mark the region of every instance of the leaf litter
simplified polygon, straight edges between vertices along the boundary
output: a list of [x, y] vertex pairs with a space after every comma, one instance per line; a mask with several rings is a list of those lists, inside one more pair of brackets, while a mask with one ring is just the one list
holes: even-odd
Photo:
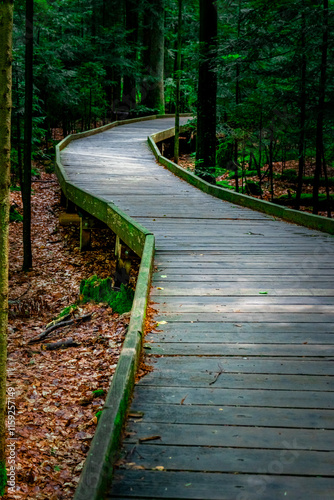
[[[60, 191], [55, 175], [41, 172], [41, 178], [45, 183], [33, 183], [32, 208], [33, 269], [27, 273], [22, 273], [22, 223], [10, 223], [10, 246], [9, 297], [10, 301], [8, 335], [8, 387], [15, 388], [16, 422], [16, 492], [2, 498], [33, 500], [65, 500], [73, 497], [96, 426], [118, 359], [129, 321], [129, 314], [119, 315], [104, 304], [88, 303], [77, 307], [72, 314], [72, 318], [91, 315], [83, 321], [78, 320], [53, 331], [45, 338], [32, 344], [28, 343], [45, 331], [48, 324], [64, 309], [77, 301], [81, 280], [95, 274], [104, 279], [114, 274], [116, 264], [113, 255], [114, 237], [108, 229], [93, 231], [92, 251], [79, 252], [79, 229], [76, 225], [60, 226], [58, 221], [61, 210], [59, 203]], [[47, 343], [63, 343], [71, 338], [75, 346], [58, 349], [46, 350]], [[22, 214], [21, 194], [15, 190], [11, 195], [11, 201]], [[130, 278], [130, 285], [135, 286], [139, 262], [135, 260]]]

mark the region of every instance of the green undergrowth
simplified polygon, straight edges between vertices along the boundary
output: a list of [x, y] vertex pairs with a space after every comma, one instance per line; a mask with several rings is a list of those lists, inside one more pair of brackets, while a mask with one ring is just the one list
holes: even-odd
[[57, 319], [59, 319], [69, 315], [75, 312], [78, 307], [77, 304], [73, 304], [71, 305], [66, 307], [61, 311], [57, 317]]
[[111, 278], [101, 279], [94, 275], [87, 279], [82, 280], [80, 286], [80, 301], [83, 303], [90, 301], [107, 303], [113, 310], [115, 312], [122, 314], [131, 310], [134, 294], [133, 289], [122, 284], [119, 290], [112, 289], [112, 282]]
[[5, 489], [7, 482], [7, 477], [6, 466], [5, 462], [1, 461], [0, 464], [0, 497], [2, 497], [4, 495]]

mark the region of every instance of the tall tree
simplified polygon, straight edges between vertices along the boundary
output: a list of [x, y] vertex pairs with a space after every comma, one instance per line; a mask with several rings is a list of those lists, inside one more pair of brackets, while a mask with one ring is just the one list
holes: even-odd
[[145, 10], [144, 21], [144, 39], [143, 64], [144, 76], [141, 89], [141, 104], [159, 114], [164, 114], [164, 50], [164, 4], [165, 0], [149, 0]]
[[124, 74], [123, 81], [123, 91], [122, 102], [128, 107], [130, 112], [133, 111], [136, 105], [136, 97], [137, 93], [136, 84], [136, 75], [134, 74], [133, 67], [135, 65], [137, 57], [138, 29], [138, 2], [135, 0], [126, 0], [125, 7], [126, 23], [125, 23], [127, 35], [127, 43], [128, 43], [130, 52], [128, 58], [133, 63], [129, 67], [128, 71]]
[[22, 193], [23, 209], [23, 248], [24, 252], [23, 263], [23, 270], [28, 271], [32, 266], [31, 231], [31, 166], [32, 144], [32, 124], [33, 102], [33, 10], [34, 4], [33, 0], [26, 0], [26, 15], [25, 38], [25, 111], [24, 134], [24, 160]]
[[323, 33], [321, 49], [321, 67], [320, 71], [319, 94], [317, 119], [316, 132], [316, 164], [313, 188], [313, 213], [318, 215], [319, 207], [319, 182], [321, 173], [323, 150], [323, 128], [325, 105], [327, 71], [328, 36], [328, 0], [323, 0], [323, 13], [322, 17], [323, 21]]
[[174, 162], [178, 164], [179, 160], [179, 148], [180, 116], [180, 102], [181, 66], [182, 44], [182, 0], [178, 0], [178, 26], [177, 49], [176, 74], [176, 95], [175, 118], [175, 126], [174, 149]]
[[306, 39], [305, 34], [306, 30], [305, 9], [305, 0], [302, 0], [301, 9], [301, 48], [301, 69], [300, 92], [300, 121], [299, 144], [299, 159], [298, 182], [296, 194], [296, 209], [300, 209], [300, 203], [305, 163], [305, 132], [306, 110], [306, 71], [307, 67], [306, 54]]
[[200, 54], [197, 109], [197, 129], [196, 174], [209, 182], [215, 183], [216, 151], [216, 111], [217, 89], [217, 76], [216, 72], [217, 56], [217, 9], [215, 0], [200, 0]]
[[8, 299], [8, 242], [9, 208], [10, 164], [11, 110], [12, 62], [12, 34], [13, 12], [13, 0], [2, 0], [0, 3], [0, 55], [0, 496], [4, 495], [4, 490], [6, 483], [5, 429], [6, 399], [6, 375], [7, 341]]

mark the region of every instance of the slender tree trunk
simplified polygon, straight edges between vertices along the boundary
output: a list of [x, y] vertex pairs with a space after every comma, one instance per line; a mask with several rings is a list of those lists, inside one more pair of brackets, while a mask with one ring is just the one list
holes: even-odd
[[[105, 90], [108, 109], [107, 116], [113, 120], [117, 118], [117, 112], [121, 101], [122, 79], [122, 75], [120, 69], [117, 67], [112, 67], [108, 61], [105, 66], [106, 76]], [[103, 0], [102, 12], [104, 12], [103, 25], [106, 29], [111, 28], [117, 25], [123, 25], [124, 21], [124, 0]], [[110, 54], [116, 49], [114, 43], [111, 43], [109, 47]]]
[[214, 0], [200, 0], [200, 55], [197, 110], [197, 137], [196, 160], [196, 174], [209, 182], [215, 183], [216, 149], [216, 110], [217, 88], [216, 62], [217, 48], [217, 9]]
[[19, 110], [20, 108], [19, 87], [18, 82], [18, 75], [16, 78], [16, 114], [17, 136], [17, 143], [18, 159], [18, 163], [19, 183], [22, 190], [23, 179], [22, 176], [23, 175], [22, 168], [22, 157], [21, 136], [21, 119]]
[[[235, 97], [235, 101], [236, 107], [237, 109], [239, 102], [240, 104], [240, 66], [238, 62], [236, 64], [236, 80]], [[235, 139], [234, 150], [234, 160], [236, 167], [236, 192], [239, 192], [239, 188], [238, 167], [238, 139]], [[240, 15], [241, 9], [241, 0], [239, 0], [238, 7], [238, 24], [237, 39], [239, 40], [240, 35], [241, 21]], [[243, 186], [243, 178], [242, 180], [242, 188]]]
[[318, 114], [317, 118], [316, 141], [316, 163], [313, 190], [313, 213], [318, 215], [319, 207], [319, 201], [318, 197], [319, 193], [319, 184], [321, 172], [323, 143], [323, 132], [324, 110], [326, 87], [326, 79], [328, 43], [328, 0], [323, 0], [323, 33], [322, 46], [320, 79], [319, 88]]
[[23, 248], [24, 252], [23, 265], [23, 271], [29, 270], [32, 266], [31, 233], [31, 166], [32, 144], [32, 121], [33, 99], [33, 0], [26, 0], [26, 19], [25, 48], [25, 114], [24, 137], [24, 157], [23, 180], [22, 192], [23, 208]]
[[329, 185], [328, 179], [327, 166], [324, 151], [324, 147], [322, 150], [322, 157], [324, 176], [325, 180], [325, 184], [327, 203], [327, 217], [330, 218], [332, 217], [331, 212], [331, 199]]
[[144, 19], [144, 44], [145, 48], [143, 55], [144, 73], [148, 75], [143, 81], [141, 87], [141, 104], [153, 110], [159, 114], [163, 114], [165, 109], [164, 98], [164, 18], [165, 0], [149, 0], [150, 7], [146, 9]]
[[306, 29], [305, 22], [305, 0], [302, 0], [302, 13], [301, 36], [301, 69], [300, 102], [300, 122], [299, 145], [299, 161], [298, 182], [296, 196], [296, 209], [300, 210], [300, 202], [302, 190], [303, 178], [305, 166], [305, 129], [306, 107], [306, 56], [305, 29]]
[[181, 67], [182, 45], [182, 0], [178, 0], [179, 5], [178, 16], [178, 28], [177, 51], [176, 74], [176, 98], [175, 121], [175, 126], [174, 149], [174, 162], [178, 164], [179, 160], [179, 136], [180, 126], [179, 122], [180, 114], [180, 99]]
[[272, 203], [274, 199], [274, 195], [273, 176], [273, 141], [271, 138], [269, 146], [269, 163], [270, 181], [271, 200], [271, 201]]
[[13, 0], [5, 0], [0, 3], [0, 122], [0, 496], [3, 496], [6, 483], [5, 425], [6, 405], [6, 376], [7, 342], [8, 298], [8, 244], [9, 210], [10, 164], [11, 113], [12, 61], [12, 40]]
[[[127, 37], [127, 42], [131, 49], [129, 57], [136, 65], [137, 57], [138, 29], [138, 2], [134, 0], [125, 0], [126, 25]], [[133, 67], [131, 72], [125, 73], [123, 80], [123, 95], [122, 100], [123, 104], [130, 112], [134, 110], [136, 106], [136, 97], [137, 93], [136, 84], [136, 78], [133, 72]]]

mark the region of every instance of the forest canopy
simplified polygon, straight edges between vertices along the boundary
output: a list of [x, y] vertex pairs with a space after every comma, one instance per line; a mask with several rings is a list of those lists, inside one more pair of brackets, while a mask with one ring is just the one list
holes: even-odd
[[[273, 184], [276, 174], [272, 163], [295, 161], [295, 206], [299, 208], [303, 184], [308, 183], [313, 186], [314, 212], [318, 212], [318, 191], [322, 187], [328, 191], [328, 210], [331, 204], [329, 189], [333, 180], [330, 169], [334, 166], [333, 117], [333, 1], [247, 0], [208, 1], [178, 0], [34, 0], [33, 69], [33, 155], [51, 157], [57, 130], [61, 129], [62, 136], [115, 120], [151, 114], [175, 113], [178, 77], [180, 82], [180, 105], [178, 111], [197, 113], [199, 127], [203, 113], [212, 117], [210, 129], [218, 134], [212, 166], [204, 154], [197, 155], [197, 172], [205, 178], [209, 167], [212, 182], [226, 169], [231, 170], [235, 180], [235, 189], [261, 194], [264, 179]], [[18, 179], [22, 158], [25, 79], [26, 17], [26, 2], [16, 0], [14, 16], [13, 111], [12, 142], [12, 173]], [[216, 82], [215, 87], [198, 84], [203, 66]], [[211, 39], [204, 51], [199, 26], [206, 27]], [[212, 11], [205, 14], [199, 7], [211, 4]], [[254, 172], [253, 181], [246, 182], [246, 171]], [[180, 69], [177, 64], [178, 43], [181, 48]], [[215, 103], [211, 102], [214, 87]], [[179, 23], [180, 8], [182, 19]]]

